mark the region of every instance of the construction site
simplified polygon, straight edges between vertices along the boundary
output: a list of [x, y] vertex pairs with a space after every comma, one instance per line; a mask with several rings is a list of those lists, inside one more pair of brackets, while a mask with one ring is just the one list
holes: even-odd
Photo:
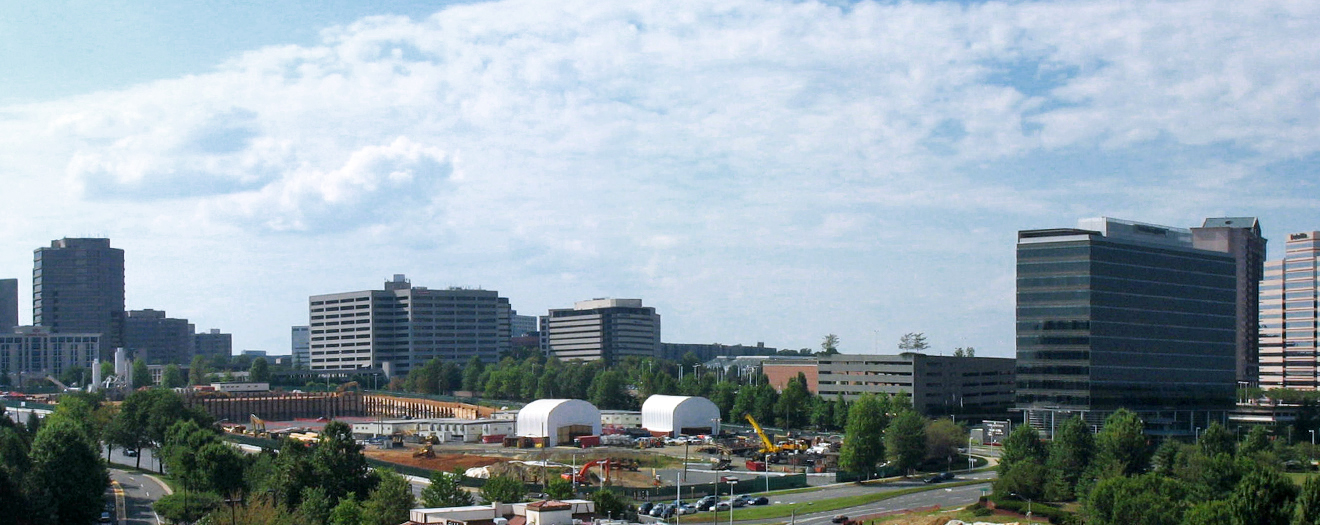
[[368, 458], [420, 474], [432, 471], [462, 471], [466, 478], [512, 477], [539, 486], [553, 479], [566, 479], [585, 489], [606, 485], [626, 489], [671, 492], [682, 484], [684, 494], [727, 492], [743, 480], [742, 492], [751, 491], [753, 486], [806, 486], [807, 474], [820, 475], [832, 471], [837, 461], [840, 438], [788, 436], [769, 433], [750, 416], [740, 418], [751, 428], [739, 431], [720, 427], [719, 413], [706, 399], [669, 396], [643, 407], [640, 426], [603, 425], [600, 411], [583, 400], [538, 400], [514, 412], [471, 404], [349, 392], [308, 394], [216, 395], [190, 396], [189, 403], [207, 409], [230, 433], [265, 440], [316, 440], [325, 424], [333, 420], [349, 424]]

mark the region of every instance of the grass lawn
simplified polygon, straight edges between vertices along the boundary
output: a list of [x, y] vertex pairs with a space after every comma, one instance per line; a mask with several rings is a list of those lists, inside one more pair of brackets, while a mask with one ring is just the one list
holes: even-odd
[[1303, 484], [1306, 480], [1316, 475], [1315, 473], [1306, 473], [1292, 472], [1288, 472], [1284, 475], [1292, 480], [1295, 484], [1299, 486]]
[[[927, 487], [917, 487], [880, 493], [834, 498], [815, 501], [809, 506], [804, 504], [749, 507], [733, 510], [733, 521], [756, 520], [791, 516], [795, 506], [802, 513], [814, 513], [825, 512], [868, 504], [918, 492], [983, 483], [985, 481], [961, 481], [934, 485]], [[692, 516], [685, 516], [688, 523], [702, 523], [711, 521], [711, 517], [704, 513]], [[719, 521], [725, 521], [729, 518], [726, 513]]]

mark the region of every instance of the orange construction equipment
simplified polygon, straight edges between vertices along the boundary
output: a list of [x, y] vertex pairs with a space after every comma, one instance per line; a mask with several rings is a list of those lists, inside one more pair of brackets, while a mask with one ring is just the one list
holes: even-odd
[[596, 466], [600, 466], [603, 472], [602, 484], [608, 483], [610, 479], [610, 474], [612, 463], [617, 463], [616, 460], [606, 458], [604, 459], [599, 459], [587, 462], [575, 473], [567, 473], [561, 474], [562, 479], [567, 481], [585, 484], [589, 483], [587, 476], [591, 467]]

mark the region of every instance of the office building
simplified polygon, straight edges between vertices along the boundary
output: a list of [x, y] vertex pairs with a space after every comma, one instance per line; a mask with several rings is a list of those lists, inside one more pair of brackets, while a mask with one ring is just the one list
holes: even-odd
[[108, 361], [112, 349], [123, 345], [123, 331], [125, 312], [124, 253], [123, 249], [111, 248], [109, 238], [66, 238], [51, 242], [51, 247], [34, 250], [33, 291], [33, 324], [55, 333], [101, 334], [100, 347]]
[[291, 330], [291, 355], [294, 369], [303, 369], [307, 368], [310, 362], [310, 326], [293, 326]]
[[1289, 234], [1284, 259], [1266, 262], [1265, 278], [1260, 287], [1260, 388], [1286, 388], [1315, 391], [1320, 387], [1320, 350], [1316, 347], [1320, 330], [1317, 324], [1320, 317], [1320, 295], [1317, 291], [1320, 283], [1320, 231]]
[[1001, 417], [1013, 406], [1015, 385], [1015, 360], [1008, 358], [935, 356], [912, 352], [893, 355], [838, 354], [817, 357], [816, 383], [819, 395], [826, 399], [833, 399], [839, 395], [851, 402], [865, 393], [890, 396], [902, 393], [910, 395], [915, 410], [926, 416], [951, 415], [962, 418]]
[[680, 361], [689, 352], [695, 354], [700, 361], [705, 362], [721, 356], [771, 356], [779, 352], [777, 348], [765, 346], [764, 342], [759, 342], [755, 345], [744, 345], [740, 344], [730, 345], [716, 343], [710, 344], [661, 343], [659, 358], [676, 361]]
[[193, 326], [185, 319], [168, 318], [165, 311], [146, 309], [129, 311], [126, 317], [124, 326], [123, 345], [132, 355], [134, 359], [142, 358], [148, 365], [189, 364], [192, 358], [194, 341]]
[[228, 359], [232, 356], [232, 334], [227, 333], [223, 333], [218, 329], [211, 329], [207, 332], [198, 332], [193, 334], [193, 352], [194, 356], [201, 356], [208, 361], [218, 356]]
[[1234, 258], [1236, 267], [1237, 313], [1235, 342], [1237, 382], [1244, 386], [1254, 386], [1258, 383], [1259, 307], [1259, 285], [1264, 276], [1264, 267], [1266, 256], [1266, 239], [1262, 236], [1259, 221], [1253, 217], [1206, 218], [1201, 228], [1191, 228], [1194, 248], [1227, 253]]
[[404, 275], [395, 275], [393, 280], [386, 282], [383, 289], [312, 296], [309, 300], [310, 320], [310, 370], [348, 370], [367, 367], [383, 369], [390, 376], [401, 375], [433, 358], [462, 365], [475, 355], [486, 362], [494, 362], [510, 348], [511, 310], [508, 300], [494, 291], [460, 288], [436, 290], [412, 286]]
[[1107, 218], [1081, 220], [1077, 229], [1020, 230], [1017, 247], [1017, 407], [1028, 422], [1049, 433], [1063, 418], [1080, 415], [1096, 426], [1119, 407], [1134, 410], [1146, 421], [1148, 433], [1189, 436], [1212, 421], [1222, 421], [1234, 402], [1237, 374], [1237, 261], [1228, 253], [1196, 249], [1190, 230]]
[[541, 329], [544, 351], [562, 360], [601, 360], [612, 363], [629, 356], [657, 358], [660, 347], [661, 321], [654, 308], [643, 306], [641, 299], [614, 299], [604, 298], [576, 302], [572, 309], [553, 309], [541, 319]]
[[51, 333], [46, 327], [24, 326], [0, 335], [0, 373], [8, 376], [10, 384], [18, 384], [49, 375], [57, 377], [70, 367], [92, 368], [100, 353], [100, 334]]
[[513, 312], [511, 315], [511, 333], [513, 337], [518, 337], [525, 336], [529, 334], [535, 334], [538, 329], [538, 320], [536, 316], [522, 315]]
[[8, 333], [18, 326], [18, 279], [0, 279], [0, 334], [4, 333]]

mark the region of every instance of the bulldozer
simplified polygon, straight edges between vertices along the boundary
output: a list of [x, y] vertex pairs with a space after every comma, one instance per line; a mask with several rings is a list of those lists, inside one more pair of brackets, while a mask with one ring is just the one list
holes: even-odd
[[431, 444], [428, 443], [412, 453], [412, 458], [425, 458], [429, 459], [437, 457], [436, 456]]

